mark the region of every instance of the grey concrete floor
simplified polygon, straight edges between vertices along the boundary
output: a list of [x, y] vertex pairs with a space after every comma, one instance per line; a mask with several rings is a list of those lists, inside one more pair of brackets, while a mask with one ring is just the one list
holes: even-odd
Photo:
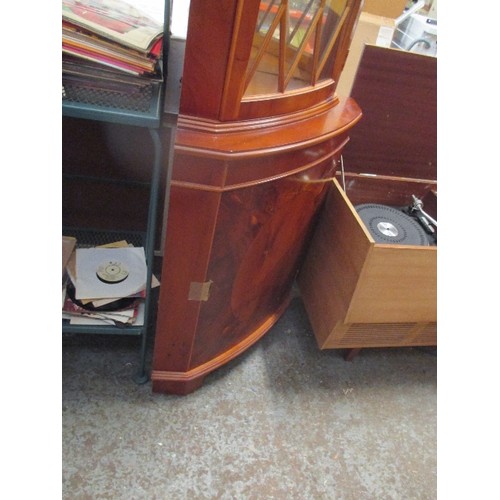
[[[353, 362], [345, 362], [340, 351], [319, 351], [300, 297], [295, 297], [290, 306], [276, 325], [255, 345], [238, 358], [208, 376], [202, 388], [188, 396], [153, 394], [150, 383], [138, 386], [131, 380], [138, 367], [138, 339], [123, 337], [72, 336], [63, 338], [62, 401], [62, 485], [64, 499], [288, 499], [400, 499], [436, 499], [437, 467], [436, 440], [436, 350], [431, 348], [365, 349]], [[148, 351], [148, 364], [152, 353], [152, 341]]]

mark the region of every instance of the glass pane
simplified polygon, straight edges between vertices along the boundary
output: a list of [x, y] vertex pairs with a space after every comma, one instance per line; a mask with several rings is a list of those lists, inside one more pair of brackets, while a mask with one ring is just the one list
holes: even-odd
[[312, 81], [312, 73], [316, 24], [314, 20], [317, 15], [321, 2], [320, 0], [293, 0], [289, 2], [287, 49], [285, 59], [285, 70], [288, 77], [291, 69], [293, 74], [287, 83], [286, 90], [292, 90], [306, 86], [311, 85]]
[[327, 0], [323, 14], [321, 34], [319, 50], [319, 68], [320, 72], [318, 80], [331, 78], [332, 72], [333, 59], [331, 56], [332, 50], [335, 45], [336, 40], [340, 27], [340, 22], [345, 12], [348, 0]]
[[[278, 24], [270, 40], [257, 63], [257, 68], [246, 89], [245, 96], [250, 95], [259, 95], [279, 92], [279, 48], [280, 28]], [[257, 59], [253, 57], [254, 64]], [[254, 48], [252, 48], [252, 53], [254, 52]]]
[[[288, 20], [288, 35], [287, 42], [289, 46], [298, 49], [303, 41], [313, 18], [317, 11], [320, 5], [320, 0], [293, 0], [289, 3]], [[308, 50], [311, 54], [313, 50], [313, 46], [309, 44]]]
[[340, 27], [349, 0], [266, 0], [260, 2], [258, 20], [253, 41], [251, 56], [247, 69], [247, 83], [244, 97], [294, 90], [315, 84], [318, 78], [331, 78], [332, 59], [330, 55], [335, 44], [337, 33]]
[[[276, 21], [276, 17], [281, 0], [272, 0], [267, 2], [262, 1], [260, 5], [257, 23], [252, 45], [251, 53], [247, 70], [247, 74], [253, 70], [256, 63], [258, 63], [258, 56], [262, 57], [261, 53], [264, 49], [264, 43], [272, 26]], [[278, 36], [279, 40], [279, 31], [278, 34], [272, 37]]]

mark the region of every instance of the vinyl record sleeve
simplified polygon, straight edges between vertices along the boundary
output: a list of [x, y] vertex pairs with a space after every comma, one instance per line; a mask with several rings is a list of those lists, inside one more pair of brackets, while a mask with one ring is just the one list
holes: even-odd
[[[126, 247], [124, 248], [92, 248], [76, 250], [76, 268], [75, 299], [97, 299], [126, 297], [138, 293], [146, 288], [147, 270], [144, 247]], [[97, 272], [105, 262], [119, 262], [128, 270], [128, 276], [123, 281], [116, 283], [105, 283], [98, 278]]]

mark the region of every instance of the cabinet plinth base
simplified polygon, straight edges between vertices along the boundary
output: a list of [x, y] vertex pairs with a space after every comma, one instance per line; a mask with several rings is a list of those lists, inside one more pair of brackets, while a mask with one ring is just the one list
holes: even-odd
[[[200, 388], [203, 384], [205, 376], [201, 376], [191, 379], [187, 376], [189, 374], [184, 374], [176, 372], [153, 372], [152, 381], [152, 389], [154, 393], [167, 393], [181, 396], [190, 394]], [[182, 380], [181, 376], [186, 376]], [[179, 377], [176, 381], [175, 379]]]
[[228, 350], [203, 364], [183, 372], [177, 371], [157, 370], [153, 370], [151, 377], [152, 383], [152, 390], [156, 393], [166, 393], [180, 395], [186, 395], [196, 390], [202, 386], [205, 378], [208, 374], [227, 363], [248, 349], [270, 330], [282, 315], [290, 303], [292, 297], [291, 293], [275, 313], [266, 318], [262, 324], [240, 342]]

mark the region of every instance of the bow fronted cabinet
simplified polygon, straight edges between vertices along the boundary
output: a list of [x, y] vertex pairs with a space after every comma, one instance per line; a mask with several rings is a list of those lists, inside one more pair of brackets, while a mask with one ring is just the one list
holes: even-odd
[[188, 394], [201, 386], [206, 375], [233, 359], [252, 345], [269, 330], [288, 306], [294, 283], [330, 182], [334, 176], [351, 128], [361, 119], [361, 110], [353, 99], [339, 98], [335, 91], [347, 54], [362, 2], [358, 0], [191, 0], [174, 155], [167, 226], [151, 379], [154, 392]]

